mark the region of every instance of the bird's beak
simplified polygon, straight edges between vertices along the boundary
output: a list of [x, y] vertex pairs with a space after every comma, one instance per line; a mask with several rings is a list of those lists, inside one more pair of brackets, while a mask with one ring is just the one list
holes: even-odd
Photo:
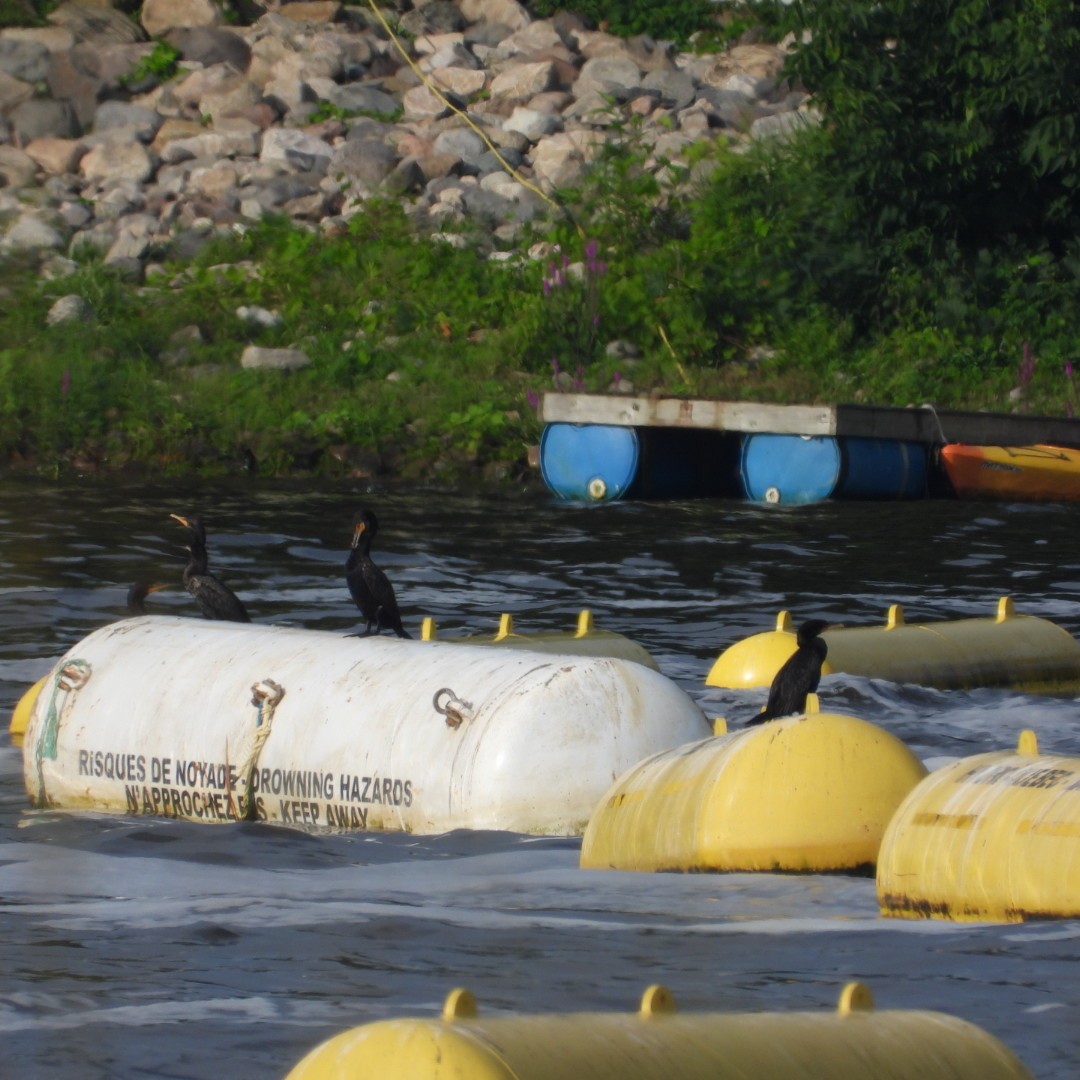
[[148, 593], [152, 593], [160, 591], [167, 590], [170, 586], [165, 583], [154, 583], [149, 586]]
[[179, 515], [175, 514], [169, 514], [170, 518], [174, 519], [182, 525], [186, 527], [190, 527], [189, 523], [187, 519]]
[[364, 523], [360, 523], [355, 526], [351, 546], [353, 548], [357, 547], [360, 541], [360, 537], [366, 531], [366, 526]]

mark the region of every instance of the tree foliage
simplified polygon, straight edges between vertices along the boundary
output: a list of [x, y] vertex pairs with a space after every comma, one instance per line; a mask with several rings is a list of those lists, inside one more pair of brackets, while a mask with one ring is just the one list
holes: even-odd
[[803, 0], [797, 11], [809, 36], [790, 61], [789, 70], [812, 93], [826, 120], [828, 136], [818, 167], [831, 186], [828, 200], [869, 243], [911, 245], [912, 236], [922, 236], [935, 255], [955, 245], [964, 252], [1018, 243], [1061, 252], [1080, 227], [1080, 139], [1080, 7], [1069, 0], [884, 0], [866, 5], [843, 0]]

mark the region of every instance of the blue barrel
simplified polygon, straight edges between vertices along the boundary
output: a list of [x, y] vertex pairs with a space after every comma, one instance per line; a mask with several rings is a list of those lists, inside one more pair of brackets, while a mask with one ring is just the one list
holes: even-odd
[[888, 498], [920, 498], [927, 494], [927, 453], [923, 444], [889, 439], [846, 437], [841, 440], [843, 464], [841, 476], [834, 493], [837, 498], [883, 499]]
[[604, 502], [622, 498], [663, 499], [737, 494], [738, 439], [726, 433], [693, 429], [554, 423], [544, 428], [540, 446], [541, 473], [548, 488], [562, 499], [581, 502]]
[[540, 443], [540, 463], [542, 476], [548, 488], [560, 498], [573, 501], [602, 502], [619, 499], [629, 490], [637, 475], [641, 449], [637, 430], [632, 427], [608, 425], [554, 423], [545, 426]]
[[757, 434], [744, 437], [741, 459], [741, 478], [744, 492], [748, 498], [758, 501], [785, 504], [809, 503], [829, 498], [872, 499], [919, 498], [927, 493], [927, 460], [925, 448], [919, 443], [874, 438]]
[[742, 486], [746, 497], [755, 501], [784, 504], [810, 503], [829, 498], [836, 488], [841, 472], [841, 456], [839, 444], [834, 437], [770, 434], [752, 434], [743, 439], [740, 470]]

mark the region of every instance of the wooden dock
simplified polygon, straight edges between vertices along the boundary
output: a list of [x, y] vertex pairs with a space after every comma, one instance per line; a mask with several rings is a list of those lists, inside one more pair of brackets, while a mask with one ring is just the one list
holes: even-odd
[[977, 445], [1024, 446], [1042, 443], [1080, 448], [1080, 419], [938, 409], [929, 405], [906, 408], [848, 404], [832, 405], [784, 405], [685, 398], [548, 392], [542, 398], [541, 419], [545, 424], [560, 423], [692, 429], [751, 434], [758, 433], [875, 438], [935, 444], [957, 442]]

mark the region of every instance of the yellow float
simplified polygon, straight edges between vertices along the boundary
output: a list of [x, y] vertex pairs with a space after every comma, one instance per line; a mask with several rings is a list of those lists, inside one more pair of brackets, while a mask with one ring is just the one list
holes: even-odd
[[996, 752], [965, 758], [934, 771], [911, 792], [890, 823], [882, 842], [877, 871], [877, 893], [882, 914], [901, 917], [1014, 922], [1040, 918], [1075, 918], [1080, 916], [1080, 756], [1040, 755], [1033, 731], [1022, 732], [1015, 752]]
[[585, 829], [580, 862], [583, 868], [653, 871], [849, 871], [873, 866], [880, 841], [894, 810], [927, 773], [919, 759], [896, 737], [856, 717], [812, 711], [658, 752], [627, 771], [602, 798]]
[[1005, 1045], [979, 1027], [943, 1013], [908, 1010], [875, 1011], [871, 992], [863, 984], [851, 983], [843, 989], [836, 1012], [747, 1013], [743, 1014], [678, 1013], [670, 990], [657, 984], [646, 989], [637, 1014], [585, 1013], [481, 1018], [472, 993], [458, 988], [449, 994], [440, 1019], [396, 1019], [374, 1022], [337, 1035], [313, 1050], [291, 1070], [285, 1080], [344, 1080], [380, 1076], [404, 1080], [438, 1080], [461, 1077], [473, 1080], [563, 1080], [569, 1076], [600, 1080], [743, 1080], [747, 1077], [798, 1080], [811, 1076], [842, 1080], [942, 1080], [967, 1077], [983, 1080], [1032, 1080], [1027, 1068]]
[[9, 732], [13, 745], [21, 747], [28, 723], [40, 692], [50, 680], [50, 676], [46, 675], [33, 684], [22, 696], [13, 711], [9, 726]]
[[455, 644], [497, 646], [571, 655], [613, 657], [634, 661], [654, 670], [659, 670], [658, 665], [645, 648], [622, 634], [596, 627], [591, 611], [584, 609], [579, 613], [574, 631], [537, 631], [522, 633], [515, 629], [513, 617], [507, 613], [501, 614], [498, 629], [491, 635], [481, 634], [440, 638], [435, 620], [429, 616], [422, 621], [421, 639], [425, 641], [444, 641]]
[[[822, 674], [839, 672], [943, 689], [982, 687], [1005, 687], [1039, 693], [1074, 692], [1080, 689], [1080, 643], [1061, 627], [1038, 617], [1017, 615], [1010, 597], [1001, 597], [994, 617], [921, 624], [907, 624], [900, 604], [890, 606], [884, 625], [873, 627], [840, 627], [829, 629], [822, 635], [829, 649]], [[707, 676], [706, 685], [734, 689], [768, 687], [777, 671], [797, 647], [790, 612], [781, 611], [774, 630], [753, 635], [729, 647], [718, 658]]]

